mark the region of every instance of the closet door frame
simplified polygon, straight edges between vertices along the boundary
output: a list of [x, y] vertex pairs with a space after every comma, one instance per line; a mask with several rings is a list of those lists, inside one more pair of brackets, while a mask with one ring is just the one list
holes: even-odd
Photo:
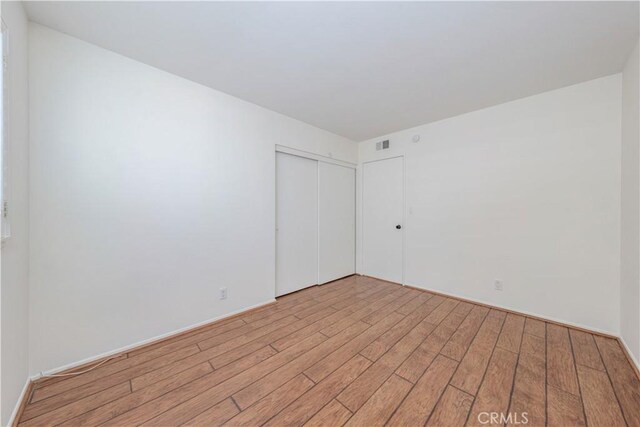
[[[345, 167], [350, 168], [354, 170], [354, 176], [357, 176], [357, 164], [333, 158], [277, 144], [276, 143], [274, 154], [274, 166], [277, 163], [276, 158], [278, 152], [292, 155], [320, 162], [328, 163]], [[277, 279], [276, 274], [278, 258], [277, 237], [277, 227], [278, 223], [277, 208], [277, 169], [275, 169], [274, 178], [275, 190], [275, 207], [276, 211], [274, 217], [274, 285], [277, 284]], [[319, 252], [320, 250], [319, 235], [320, 221], [319, 220], [317, 225], [318, 233], [318, 237], [317, 241], [318, 249], [318, 259], [316, 276], [318, 282], [320, 278]], [[354, 242], [356, 242], [357, 224], [354, 228]], [[356, 250], [357, 244], [354, 244], [354, 259], [356, 259]], [[354, 220], [356, 220], [357, 213], [354, 210]], [[274, 287], [274, 296], [277, 291], [275, 285]], [[320, 184], [318, 179], [318, 191]], [[353, 185], [356, 186], [356, 181]], [[354, 271], [355, 273], [355, 264]], [[356, 195], [357, 198], [357, 190]]]
[[275, 145], [275, 152], [279, 152], [318, 161], [348, 167], [353, 169], [357, 169], [357, 164], [332, 158], [301, 150], [281, 145]]

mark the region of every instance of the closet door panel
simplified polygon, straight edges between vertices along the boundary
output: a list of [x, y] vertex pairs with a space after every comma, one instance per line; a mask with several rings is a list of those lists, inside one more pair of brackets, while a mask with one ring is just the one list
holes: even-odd
[[318, 283], [318, 161], [278, 152], [276, 156], [276, 296], [287, 294]]
[[321, 162], [318, 164], [319, 173], [319, 283], [325, 283], [355, 273], [355, 169], [327, 163]]

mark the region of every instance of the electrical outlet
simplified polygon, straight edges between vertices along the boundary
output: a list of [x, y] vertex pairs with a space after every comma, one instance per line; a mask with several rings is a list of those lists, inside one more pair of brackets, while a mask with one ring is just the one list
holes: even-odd
[[227, 288], [225, 287], [221, 288], [220, 289], [219, 299], [222, 300], [227, 299]]
[[500, 280], [495, 280], [494, 288], [498, 291], [502, 291], [503, 289], [503, 282]]

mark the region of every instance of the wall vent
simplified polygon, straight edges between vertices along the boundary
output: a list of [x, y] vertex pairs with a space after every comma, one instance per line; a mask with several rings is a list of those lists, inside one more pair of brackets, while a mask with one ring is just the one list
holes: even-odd
[[376, 143], [376, 150], [378, 151], [388, 149], [390, 145], [389, 144], [389, 140], [384, 140]]

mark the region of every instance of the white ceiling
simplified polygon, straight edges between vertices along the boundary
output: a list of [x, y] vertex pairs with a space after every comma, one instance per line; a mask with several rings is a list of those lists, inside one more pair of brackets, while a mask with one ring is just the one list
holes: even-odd
[[25, 2], [31, 20], [156, 67], [358, 141], [568, 85], [619, 72], [638, 38], [638, 2], [244, 2]]

